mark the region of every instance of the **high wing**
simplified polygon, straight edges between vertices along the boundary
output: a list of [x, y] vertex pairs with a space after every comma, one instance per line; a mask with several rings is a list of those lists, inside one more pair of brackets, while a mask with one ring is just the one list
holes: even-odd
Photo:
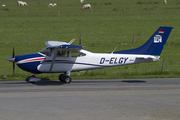
[[49, 41], [45, 42], [46, 46], [49, 47], [57, 47], [61, 45], [65, 45], [69, 44], [65, 42], [53, 41]]
[[72, 45], [61, 45], [58, 47], [68, 49], [74, 49], [78, 50], [83, 49], [82, 46]]
[[56, 41], [48, 41], [44, 43], [47, 45], [45, 46], [52, 48], [60, 48], [69, 49], [73, 49], [80, 50], [84, 48], [82, 46], [72, 45], [68, 44], [70, 43]]

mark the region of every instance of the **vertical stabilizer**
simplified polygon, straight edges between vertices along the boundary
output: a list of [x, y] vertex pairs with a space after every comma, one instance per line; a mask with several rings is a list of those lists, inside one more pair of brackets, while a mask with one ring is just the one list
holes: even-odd
[[150, 38], [145, 44], [137, 48], [128, 50], [118, 51], [112, 53], [116, 54], [136, 54], [151, 55], [160, 55], [167, 40], [171, 31], [174, 28], [172, 27], [168, 27], [160, 26], [158, 29]]

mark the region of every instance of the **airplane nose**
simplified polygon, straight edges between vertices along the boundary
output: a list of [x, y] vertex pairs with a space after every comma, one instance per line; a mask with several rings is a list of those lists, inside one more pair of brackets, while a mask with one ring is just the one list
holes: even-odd
[[5, 60], [12, 62], [15, 62], [15, 58], [11, 57]]

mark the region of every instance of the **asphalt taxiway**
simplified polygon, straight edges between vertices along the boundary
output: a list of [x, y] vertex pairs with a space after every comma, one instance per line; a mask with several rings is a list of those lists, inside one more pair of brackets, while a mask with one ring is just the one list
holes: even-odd
[[58, 80], [46, 81], [42, 81], [32, 84], [25, 81], [0, 81], [0, 119], [5, 120], [11, 120], [9, 119], [18, 120], [30, 120], [34, 119], [43, 120], [55, 120], [59, 119], [74, 120], [78, 119], [79, 120], [90, 120], [94, 119], [103, 120], [120, 120], [118, 119], [127, 120], [175, 120], [180, 119], [180, 78], [160, 78], [156, 79], [126, 79], [84, 80], [74, 80], [69, 84], [61, 84]]

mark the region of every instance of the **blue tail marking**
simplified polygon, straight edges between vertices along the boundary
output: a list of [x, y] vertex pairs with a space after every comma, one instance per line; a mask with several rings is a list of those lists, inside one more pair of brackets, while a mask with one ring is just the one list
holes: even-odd
[[113, 54], [135, 54], [150, 55], [160, 55], [167, 40], [171, 31], [174, 28], [172, 27], [168, 27], [160, 26], [157, 30], [150, 38], [146, 43], [139, 47], [134, 49], [119, 51], [113, 52]]

